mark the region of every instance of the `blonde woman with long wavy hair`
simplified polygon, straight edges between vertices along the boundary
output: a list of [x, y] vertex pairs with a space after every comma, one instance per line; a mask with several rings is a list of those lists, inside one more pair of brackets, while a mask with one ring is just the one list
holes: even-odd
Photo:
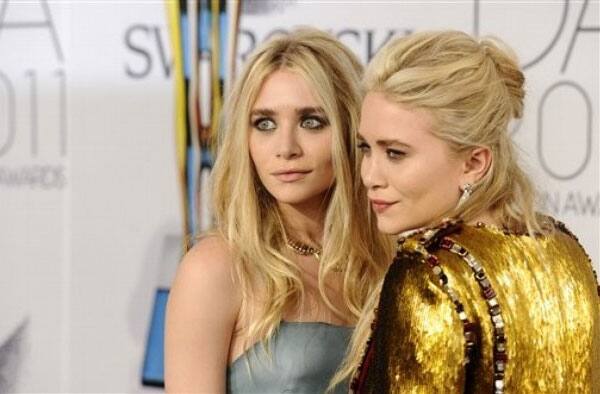
[[363, 153], [361, 175], [381, 232], [398, 235], [398, 250], [379, 291], [374, 292], [355, 331], [350, 354], [333, 384], [356, 370], [352, 391], [363, 393], [535, 393], [600, 392], [600, 304], [597, 283], [589, 258], [574, 236], [560, 223], [536, 213], [534, 188], [518, 164], [516, 153], [507, 130], [510, 121], [523, 115], [524, 77], [511, 50], [498, 39], [478, 39], [458, 31], [422, 32], [390, 41], [368, 65], [364, 81], [366, 94], [361, 111], [359, 147]]
[[[367, 200], [359, 185], [356, 139], [360, 101], [359, 83], [363, 67], [348, 49], [328, 34], [312, 29], [303, 29], [271, 40], [257, 50], [247, 63], [226, 103], [218, 143], [218, 151], [213, 172], [213, 199], [216, 227], [213, 235], [204, 238], [184, 257], [172, 288], [167, 311], [166, 346], [166, 389], [170, 392], [323, 392], [343, 358], [351, 333], [367, 297], [383, 273], [388, 249], [366, 213]], [[346, 392], [349, 385], [340, 383], [334, 391]]]

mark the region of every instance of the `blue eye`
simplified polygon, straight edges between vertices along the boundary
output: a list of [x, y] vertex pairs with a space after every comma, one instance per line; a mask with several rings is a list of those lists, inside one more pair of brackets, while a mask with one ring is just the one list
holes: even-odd
[[275, 129], [276, 128], [276, 124], [275, 123], [272, 119], [268, 118], [259, 118], [253, 122], [253, 127], [258, 130], [261, 131], [270, 131]]
[[316, 116], [311, 116], [302, 119], [300, 125], [303, 128], [311, 130], [318, 130], [323, 128], [327, 125], [327, 121], [326, 120]]

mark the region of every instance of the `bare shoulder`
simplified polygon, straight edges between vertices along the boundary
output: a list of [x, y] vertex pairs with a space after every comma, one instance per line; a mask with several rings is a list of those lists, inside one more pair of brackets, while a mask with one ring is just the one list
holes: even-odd
[[210, 266], [214, 266], [226, 268], [232, 268], [232, 254], [227, 241], [218, 235], [209, 235], [200, 239], [187, 253], [182, 261], [182, 263], [190, 264], [194, 266]]
[[183, 258], [178, 268], [176, 277], [172, 287], [172, 292], [181, 295], [185, 294], [185, 298], [203, 298], [208, 297], [212, 300], [219, 300], [218, 303], [225, 304], [232, 309], [236, 309], [241, 299], [235, 281], [232, 253], [230, 247], [222, 237], [216, 235], [212, 235], [203, 238], [190, 249]]
[[234, 267], [231, 253], [226, 241], [217, 236], [210, 236], [202, 239], [185, 255], [179, 265], [175, 279], [171, 287], [167, 308], [165, 334], [165, 381], [167, 392], [225, 392], [225, 375], [231, 339], [241, 304], [241, 292], [235, 282]]
[[200, 240], [186, 253], [181, 262], [178, 271], [178, 277], [182, 273], [193, 276], [200, 275], [206, 277], [210, 277], [213, 279], [219, 279], [233, 278], [233, 259], [230, 247], [224, 239], [217, 235], [212, 235], [204, 237]]

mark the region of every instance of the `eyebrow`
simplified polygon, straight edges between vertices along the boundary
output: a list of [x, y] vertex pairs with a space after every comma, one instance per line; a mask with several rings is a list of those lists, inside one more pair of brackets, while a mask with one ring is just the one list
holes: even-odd
[[[380, 139], [376, 141], [376, 144], [383, 147], [398, 145], [402, 146], [406, 148], [410, 148], [410, 145], [407, 144], [398, 140], [390, 139]], [[357, 136], [358, 140], [362, 141], [366, 141], [364, 137], [359, 133], [357, 133]]]
[[[299, 116], [314, 114], [320, 114], [324, 115], [325, 113], [322, 107], [302, 107], [300, 108], [296, 108], [295, 111]], [[273, 116], [278, 112], [273, 109], [269, 108], [256, 108], [258, 109], [253, 109], [250, 113], [251, 116]]]
[[252, 116], [274, 116], [276, 112], [274, 110], [266, 108], [261, 108], [257, 109], [253, 109], [250, 114]]
[[322, 107], [304, 107], [296, 109], [296, 112], [300, 115], [319, 114], [325, 114], [325, 112]]

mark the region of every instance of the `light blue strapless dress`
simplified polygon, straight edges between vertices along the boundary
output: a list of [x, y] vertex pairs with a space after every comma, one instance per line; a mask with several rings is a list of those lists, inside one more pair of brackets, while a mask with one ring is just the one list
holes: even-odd
[[[352, 328], [316, 322], [290, 322], [282, 321], [278, 330], [271, 339], [270, 346], [270, 358], [266, 353], [261, 343], [257, 343], [231, 364], [227, 371], [227, 392], [232, 394], [245, 393], [267, 394], [274, 393], [323, 393], [327, 387], [330, 380], [340, 365], [347, 349], [352, 332]], [[334, 394], [348, 393], [348, 382], [344, 382], [335, 387]]]

